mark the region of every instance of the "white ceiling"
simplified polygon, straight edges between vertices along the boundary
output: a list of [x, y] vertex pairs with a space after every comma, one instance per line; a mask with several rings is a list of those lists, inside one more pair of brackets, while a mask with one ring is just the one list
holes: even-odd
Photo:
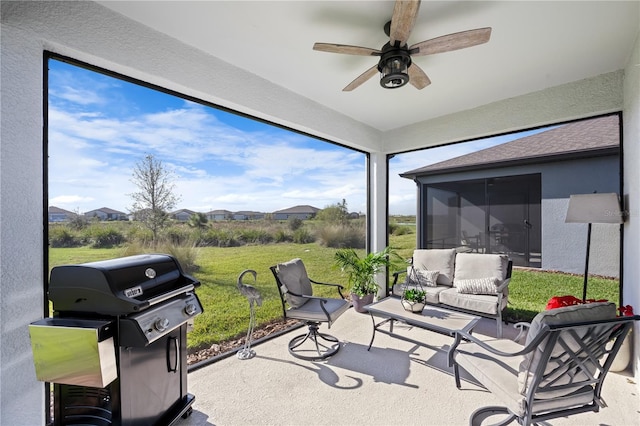
[[621, 69], [627, 61], [638, 30], [640, 9], [638, 1], [591, 1], [583, 2], [459, 1], [423, 2], [409, 44], [459, 31], [489, 26], [493, 28], [490, 43], [457, 51], [415, 58], [415, 62], [430, 76], [432, 84], [420, 91], [409, 85], [395, 90], [382, 89], [376, 76], [352, 92], [342, 92], [342, 88], [377, 62], [377, 58], [326, 53], [312, 50], [313, 42], [349, 44], [379, 49], [389, 39], [382, 30], [393, 11], [393, 1], [103, 1], [99, 3], [132, 19], [376, 129], [385, 131], [539, 90]]

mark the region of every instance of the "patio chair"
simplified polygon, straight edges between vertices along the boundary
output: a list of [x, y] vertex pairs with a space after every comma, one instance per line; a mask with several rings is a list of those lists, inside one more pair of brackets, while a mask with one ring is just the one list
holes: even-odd
[[[333, 322], [349, 308], [350, 304], [343, 296], [341, 291], [344, 287], [337, 284], [331, 284], [315, 281], [309, 278], [305, 267], [301, 259], [297, 258], [285, 263], [280, 263], [270, 268], [275, 278], [283, 308], [284, 319], [290, 318], [304, 321], [308, 327], [307, 333], [297, 336], [290, 340], [288, 347], [289, 351], [294, 357], [307, 360], [317, 360], [329, 357], [337, 353], [340, 348], [338, 339], [328, 334], [319, 332], [320, 323], [327, 323], [329, 329]], [[335, 287], [341, 298], [330, 298], [313, 296], [312, 284]], [[301, 346], [309, 340], [312, 342], [312, 348], [315, 352]], [[330, 342], [326, 345], [321, 341]]]
[[520, 424], [525, 426], [549, 419], [567, 416], [590, 411], [597, 412], [606, 405], [601, 397], [603, 381], [625, 337], [632, 326], [634, 320], [639, 320], [640, 316], [616, 317], [616, 305], [610, 301], [552, 309], [538, 314], [529, 326], [524, 347], [512, 341], [504, 339], [486, 343], [467, 333], [456, 332], [454, 342], [449, 351], [449, 364], [453, 366], [456, 386], [460, 388], [459, 366], [463, 368], [484, 387], [498, 397], [505, 406], [480, 408], [471, 415], [469, 425], [479, 425], [489, 417], [506, 416], [501, 425], [506, 425], [515, 419]]

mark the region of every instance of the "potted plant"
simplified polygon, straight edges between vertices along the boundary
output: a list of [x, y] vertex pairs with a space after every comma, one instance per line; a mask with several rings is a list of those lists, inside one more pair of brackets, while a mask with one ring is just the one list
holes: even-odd
[[373, 302], [373, 298], [379, 289], [378, 285], [375, 281], [375, 275], [393, 264], [391, 257], [401, 258], [390, 247], [386, 247], [385, 249], [379, 252], [372, 252], [361, 258], [354, 249], [350, 248], [341, 249], [336, 252], [334, 258], [336, 264], [344, 272], [348, 275], [348, 279], [352, 301], [354, 308], [357, 312], [366, 312], [364, 306]]
[[412, 288], [406, 290], [403, 294], [401, 302], [405, 310], [413, 312], [422, 312], [425, 306], [426, 300], [426, 292], [422, 290]]

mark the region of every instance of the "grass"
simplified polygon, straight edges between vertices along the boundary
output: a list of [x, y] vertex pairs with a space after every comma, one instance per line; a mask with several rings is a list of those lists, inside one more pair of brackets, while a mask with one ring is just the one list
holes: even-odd
[[[204, 307], [204, 313], [195, 319], [194, 329], [188, 336], [188, 345], [190, 349], [204, 348], [229, 339], [239, 337], [246, 333], [249, 319], [248, 303], [236, 288], [236, 278], [245, 269], [254, 269], [258, 274], [256, 283], [245, 280], [245, 284], [255, 285], [263, 296], [263, 304], [256, 312], [258, 324], [270, 323], [282, 319], [282, 309], [274, 279], [269, 266], [298, 257], [304, 261], [310, 277], [319, 281], [346, 285], [346, 279], [338, 269], [334, 267], [333, 257], [336, 249], [324, 247], [314, 243], [304, 244], [284, 243], [286, 244], [253, 245], [238, 247], [197, 247], [197, 263], [200, 267], [193, 275], [202, 283], [196, 292]], [[583, 277], [558, 273], [514, 269], [510, 286], [509, 303], [505, 317], [511, 322], [532, 319], [535, 314], [545, 309], [547, 301], [553, 296], [566, 295], [581, 296]], [[78, 263], [107, 259], [126, 255], [124, 248], [100, 249], [82, 247], [78, 248], [53, 248], [49, 250], [50, 266]], [[618, 280], [589, 277], [588, 298], [618, 301]], [[411, 257], [415, 244], [415, 234], [392, 236], [390, 244], [404, 258]], [[319, 295], [336, 296], [335, 291], [329, 293], [318, 291]]]

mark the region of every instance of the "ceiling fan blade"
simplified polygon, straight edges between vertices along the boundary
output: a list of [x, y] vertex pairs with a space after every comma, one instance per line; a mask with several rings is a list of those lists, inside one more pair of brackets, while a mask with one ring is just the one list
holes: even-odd
[[355, 55], [366, 56], [381, 56], [381, 50], [364, 47], [347, 45], [326, 43], [314, 43], [313, 50], [335, 53]]
[[416, 21], [420, 5], [420, 0], [396, 0], [392, 17], [389, 35], [390, 35], [390, 43], [393, 47], [398, 41], [400, 46], [406, 45]]
[[372, 67], [363, 73], [345, 87], [342, 91], [351, 91], [358, 87], [365, 82], [371, 78], [379, 72], [376, 64]]
[[429, 78], [421, 68], [416, 65], [418, 64], [413, 63], [408, 67], [409, 80], [410, 84], [411, 84], [419, 90], [420, 90], [432, 83]]
[[491, 27], [486, 27], [472, 30], [464, 31], [443, 36], [417, 43], [409, 47], [409, 51], [412, 56], [421, 56], [452, 51], [474, 46], [488, 42], [491, 35]]

